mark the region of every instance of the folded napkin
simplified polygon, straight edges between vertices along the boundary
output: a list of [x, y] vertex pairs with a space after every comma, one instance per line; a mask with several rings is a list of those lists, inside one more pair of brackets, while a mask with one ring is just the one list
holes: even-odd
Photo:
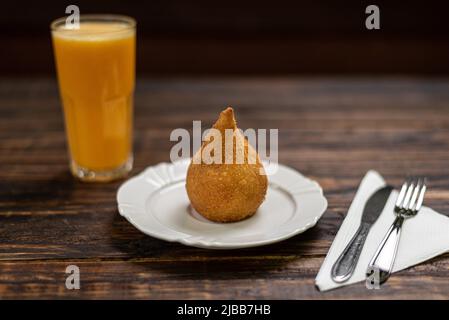
[[[393, 210], [399, 191], [393, 190], [379, 218], [371, 228], [362, 251], [357, 265], [351, 278], [345, 282], [339, 284], [334, 282], [331, 277], [332, 266], [358, 229], [365, 203], [376, 190], [386, 185], [380, 174], [375, 171], [369, 171], [363, 179], [346, 216], [316, 277], [315, 282], [320, 291], [328, 290], [366, 280], [365, 274], [370, 261], [395, 218]], [[393, 272], [399, 271], [415, 265], [449, 251], [449, 217], [438, 213], [427, 207], [423, 206], [419, 213], [413, 218], [408, 219], [404, 222]]]

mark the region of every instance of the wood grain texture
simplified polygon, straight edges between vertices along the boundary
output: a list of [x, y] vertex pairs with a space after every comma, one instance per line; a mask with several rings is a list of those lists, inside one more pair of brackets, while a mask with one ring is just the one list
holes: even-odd
[[[229, 104], [235, 107], [239, 126], [243, 128], [280, 128], [280, 161], [297, 169], [321, 183], [330, 206], [315, 228], [281, 243], [258, 248], [229, 251], [209, 251], [156, 240], [140, 233], [118, 214], [115, 199], [116, 191], [121, 182], [97, 185], [75, 182], [68, 172], [63, 120], [55, 81], [46, 78], [9, 80], [4, 78], [0, 80], [0, 298], [157, 298], [164, 299], [255, 298], [329, 299], [366, 298], [370, 299], [449, 298], [449, 254], [444, 255], [394, 275], [382, 290], [368, 290], [361, 284], [324, 293], [318, 292], [314, 285], [314, 279], [351, 202], [361, 178], [370, 169], [379, 170], [391, 184], [398, 186], [406, 174], [427, 175], [430, 186], [425, 203], [443, 213], [449, 213], [449, 172], [447, 166], [449, 159], [449, 79], [377, 78], [257, 78], [139, 79], [136, 92], [135, 129], [135, 175], [149, 165], [169, 160], [171, 130], [180, 127], [191, 129], [193, 120], [202, 120], [205, 128], [212, 124], [220, 110]], [[81, 268], [81, 291], [65, 290], [65, 267], [72, 263]]]

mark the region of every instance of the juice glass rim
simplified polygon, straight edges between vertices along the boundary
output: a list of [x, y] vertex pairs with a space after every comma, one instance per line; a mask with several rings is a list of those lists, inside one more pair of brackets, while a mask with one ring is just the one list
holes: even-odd
[[[115, 33], [131, 29], [135, 29], [136, 25], [136, 20], [129, 16], [117, 14], [80, 14], [80, 23], [87, 22], [103, 22], [107, 23], [119, 22], [124, 24], [124, 27], [116, 30], [110, 31], [100, 31], [94, 33], [96, 34], [104, 34]], [[64, 26], [67, 16], [58, 18], [51, 22], [50, 27], [51, 31], [74, 31], [71, 29], [65, 29], [60, 26]]]

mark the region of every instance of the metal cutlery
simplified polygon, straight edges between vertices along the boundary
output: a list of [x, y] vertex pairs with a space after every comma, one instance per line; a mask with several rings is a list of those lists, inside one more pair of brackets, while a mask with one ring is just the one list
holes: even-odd
[[415, 216], [421, 208], [426, 190], [425, 178], [410, 178], [404, 182], [396, 202], [395, 207], [396, 218], [382, 241], [370, 263], [366, 275], [370, 278], [374, 272], [378, 272], [379, 284], [381, 284], [385, 282], [391, 274], [396, 256], [403, 223], [405, 219]]
[[366, 239], [371, 227], [380, 215], [388, 199], [393, 188], [390, 186], [386, 186], [373, 193], [365, 204], [363, 211], [359, 228], [353, 237], [332, 267], [331, 276], [334, 282], [340, 283], [349, 279], [353, 274]]

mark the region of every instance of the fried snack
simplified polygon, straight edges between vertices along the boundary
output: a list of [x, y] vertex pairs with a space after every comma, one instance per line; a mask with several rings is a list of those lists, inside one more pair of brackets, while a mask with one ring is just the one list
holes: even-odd
[[[222, 140], [207, 136], [199, 151], [193, 157], [187, 173], [186, 189], [193, 208], [207, 219], [218, 222], [233, 222], [247, 218], [255, 214], [265, 197], [268, 181], [257, 153], [238, 129], [232, 108], [229, 107], [221, 113], [219, 118], [213, 127], [221, 133]], [[207, 153], [216, 159], [222, 158], [221, 164], [213, 163], [207, 158]], [[227, 131], [234, 134], [234, 139], [226, 140], [226, 129], [233, 129]], [[221, 150], [221, 156], [213, 151]], [[225, 140], [228, 141], [228, 148], [225, 147]]]

